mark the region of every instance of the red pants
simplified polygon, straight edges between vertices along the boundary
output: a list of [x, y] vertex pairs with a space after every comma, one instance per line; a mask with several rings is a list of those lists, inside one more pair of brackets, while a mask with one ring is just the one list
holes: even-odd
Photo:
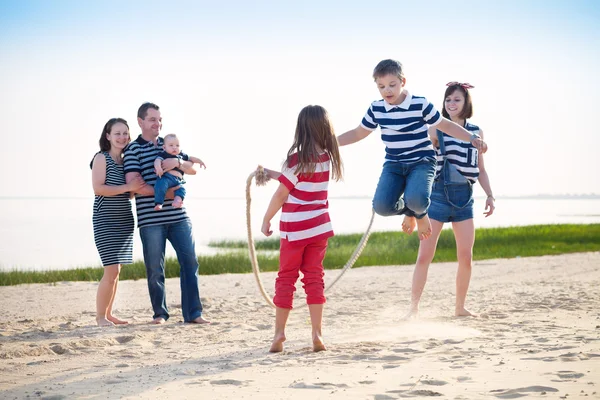
[[295, 284], [299, 276], [299, 270], [303, 275], [302, 282], [307, 298], [307, 304], [324, 304], [326, 301], [324, 294], [324, 282], [323, 278], [324, 274], [323, 261], [327, 247], [327, 239], [325, 239], [305, 245], [298, 245], [285, 239], [281, 239], [280, 246], [280, 263], [278, 275], [275, 285], [275, 295], [273, 301], [277, 307], [282, 308], [292, 309], [293, 299], [294, 293], [296, 289]]

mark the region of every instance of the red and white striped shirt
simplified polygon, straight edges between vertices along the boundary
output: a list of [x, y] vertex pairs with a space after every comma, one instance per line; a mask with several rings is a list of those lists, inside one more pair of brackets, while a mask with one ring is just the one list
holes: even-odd
[[298, 161], [297, 153], [291, 156], [289, 164], [283, 167], [279, 180], [283, 184], [290, 190], [287, 200], [282, 207], [280, 223], [280, 237], [296, 244], [306, 244], [328, 238], [334, 235], [328, 211], [328, 191], [330, 160], [328, 154], [324, 153], [320, 155], [314, 174], [301, 173], [297, 175], [293, 172]]

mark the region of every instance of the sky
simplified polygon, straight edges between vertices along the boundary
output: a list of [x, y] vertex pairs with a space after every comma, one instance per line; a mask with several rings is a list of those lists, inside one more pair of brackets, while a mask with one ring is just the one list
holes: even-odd
[[[189, 197], [243, 197], [246, 177], [260, 164], [277, 170], [292, 143], [298, 112], [309, 103], [326, 107], [338, 135], [358, 125], [372, 101], [381, 98], [371, 76], [373, 68], [382, 59], [393, 58], [403, 62], [409, 92], [428, 98], [441, 111], [445, 83], [453, 81], [471, 82], [474, 107], [472, 122], [482, 127], [490, 151], [484, 156], [495, 197], [543, 194], [600, 194], [597, 111], [600, 98], [600, 3], [595, 1], [508, 0], [500, 2], [476, 1], [395, 1], [374, 3], [363, 1], [153, 1], [0, 1], [0, 111], [3, 145], [0, 149], [0, 197], [93, 197], [89, 163], [97, 149], [103, 124], [113, 116], [127, 119], [134, 139], [140, 132], [136, 118], [137, 107], [148, 100], [161, 106], [164, 133], [178, 133], [183, 151], [203, 159], [209, 168], [186, 180]], [[331, 186], [330, 196], [372, 196], [383, 164], [384, 150], [378, 129], [361, 142], [340, 149], [345, 167], [345, 180]]]

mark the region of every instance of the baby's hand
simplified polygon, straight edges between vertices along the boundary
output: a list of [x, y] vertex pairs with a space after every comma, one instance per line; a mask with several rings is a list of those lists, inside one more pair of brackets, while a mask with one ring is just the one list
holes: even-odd
[[200, 159], [198, 159], [198, 162], [199, 166], [205, 169], [206, 169], [206, 166], [204, 162]]
[[273, 232], [271, 229], [271, 225], [270, 221], [263, 221], [262, 228], [261, 226], [261, 231], [266, 237], [271, 236]]
[[155, 169], [155, 171], [158, 177], [162, 177], [162, 176], [164, 173], [164, 171], [161, 166], [156, 166]]

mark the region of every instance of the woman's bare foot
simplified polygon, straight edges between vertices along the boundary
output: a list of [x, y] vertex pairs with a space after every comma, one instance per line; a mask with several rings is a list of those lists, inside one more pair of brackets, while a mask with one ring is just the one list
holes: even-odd
[[153, 320], [150, 324], [154, 324], [158, 325], [163, 324], [167, 321], [162, 317], [158, 317], [154, 319]]
[[416, 218], [414, 217], [405, 215], [402, 224], [402, 230], [409, 235], [413, 233], [414, 230], [417, 225]]
[[154, 210], [157, 211], [161, 210], [162, 208], [162, 204], [157, 204], [156, 206], [155, 204]]
[[108, 318], [96, 318], [97, 325], [102, 327], [105, 326], [114, 326], [115, 324], [107, 319]]
[[476, 314], [471, 312], [465, 308], [463, 307], [459, 308], [456, 308], [455, 311], [455, 316], [460, 317], [477, 317], [477, 315]]
[[181, 208], [183, 205], [183, 199], [179, 196], [175, 196], [173, 201], [172, 206], [174, 208]]
[[313, 336], [313, 350], [314, 352], [318, 352], [327, 350], [325, 345], [323, 341], [321, 336]]
[[122, 325], [129, 324], [129, 322], [127, 321], [121, 320], [111, 315], [112, 316], [108, 316], [107, 319], [108, 320], [114, 324], [117, 325]]
[[210, 324], [211, 322], [205, 319], [201, 316], [189, 321], [190, 323], [199, 324]]
[[284, 333], [279, 333], [281, 334], [276, 334], [274, 338], [271, 346], [269, 352], [275, 353], [278, 352], [282, 352], [283, 350], [283, 343], [285, 342], [286, 338]]
[[406, 321], [413, 319], [416, 319], [418, 316], [418, 308], [411, 308], [401, 319], [401, 320]]
[[416, 219], [416, 221], [418, 229], [418, 235], [420, 240], [424, 240], [429, 238], [431, 236], [432, 230], [430, 221], [428, 215], [426, 215], [420, 219]]

